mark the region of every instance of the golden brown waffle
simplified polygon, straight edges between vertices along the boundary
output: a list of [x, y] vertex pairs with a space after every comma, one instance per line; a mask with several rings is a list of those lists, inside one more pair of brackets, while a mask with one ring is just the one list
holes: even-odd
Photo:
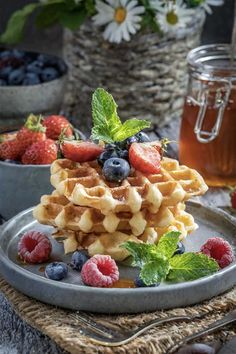
[[193, 196], [205, 194], [207, 187], [205, 182], [198, 172], [185, 166], [180, 166], [177, 160], [167, 158], [163, 158], [161, 165], [161, 170], [159, 174], [145, 176], [140, 172], [133, 170], [128, 178], [124, 180], [121, 184], [117, 184], [106, 181], [103, 177], [101, 168], [96, 161], [81, 163], [76, 163], [66, 159], [55, 160], [51, 166], [51, 183], [61, 195], [66, 196], [73, 204], [91, 207], [100, 210], [105, 216], [112, 211], [117, 213], [122, 212], [129, 212], [136, 213], [143, 209], [147, 208], [152, 213], [156, 213], [161, 206], [173, 206], [188, 199]]
[[144, 209], [134, 214], [130, 212], [110, 213], [106, 215], [102, 214], [100, 210], [92, 208], [78, 206], [71, 203], [66, 197], [62, 196], [56, 192], [51, 195], [46, 195], [41, 198], [41, 203], [34, 209], [33, 214], [36, 219], [42, 224], [52, 225], [59, 229], [63, 229], [77, 231], [81, 231], [85, 233], [96, 233], [98, 234], [107, 232], [112, 233], [119, 230], [128, 231], [136, 236], [142, 235], [147, 227], [151, 227], [166, 228], [174, 222], [179, 211], [183, 211], [183, 207], [180, 203], [173, 207], [168, 207], [162, 206], [157, 213], [150, 213], [148, 209]]
[[58, 230], [54, 233], [53, 237], [59, 241], [63, 241], [65, 253], [73, 252], [77, 249], [88, 249], [89, 254], [92, 256], [96, 254], [107, 254], [116, 260], [123, 260], [128, 256], [128, 252], [120, 247], [121, 244], [127, 241], [142, 242], [153, 244], [158, 242], [158, 241], [163, 234], [169, 231], [181, 231], [180, 239], [185, 238], [190, 232], [195, 231], [197, 227], [192, 216], [183, 210], [183, 205], [178, 211], [173, 222], [168, 227], [158, 228], [146, 228], [144, 232], [141, 236], [137, 237], [126, 231], [117, 231], [113, 233], [103, 233], [99, 234], [91, 233], [87, 234], [79, 231], [65, 230]]

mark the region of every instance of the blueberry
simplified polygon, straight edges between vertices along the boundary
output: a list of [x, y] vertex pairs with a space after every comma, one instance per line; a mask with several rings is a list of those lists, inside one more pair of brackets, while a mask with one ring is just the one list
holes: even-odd
[[75, 270], [81, 271], [82, 267], [86, 262], [89, 258], [87, 255], [84, 251], [75, 251], [72, 256], [71, 263], [71, 267]]
[[42, 81], [46, 82], [51, 81], [58, 78], [60, 76], [58, 71], [52, 67], [48, 67], [48, 68], [43, 69], [41, 75], [41, 77]]
[[139, 276], [137, 276], [134, 281], [135, 286], [138, 287], [156, 287], [160, 285], [160, 283], [156, 283], [151, 285], [146, 285], [143, 281]]
[[51, 58], [51, 56], [46, 54], [39, 54], [37, 58], [37, 61], [39, 61], [43, 63], [43, 65], [49, 62]]
[[0, 69], [0, 78], [6, 80], [7, 80], [10, 73], [12, 72], [13, 68], [10, 66], [5, 66], [7, 67], [2, 67], [4, 68]]
[[25, 52], [17, 49], [14, 49], [12, 52], [12, 56], [18, 59], [23, 59], [25, 55]]
[[11, 51], [7, 50], [0, 52], [0, 59], [4, 59], [9, 58], [12, 56], [11, 53]]
[[0, 86], [7, 86], [7, 82], [3, 79], [0, 79]]
[[111, 158], [119, 157], [118, 152], [117, 154], [116, 150], [112, 149], [108, 149], [101, 153], [97, 160], [98, 160], [98, 163], [102, 166], [104, 165], [105, 161], [106, 161]]
[[27, 72], [35, 73], [38, 74], [42, 73], [43, 63], [39, 61], [33, 61], [32, 63], [28, 64], [26, 68]]
[[125, 160], [120, 158], [111, 158], [107, 160], [106, 160], [103, 167], [103, 174], [106, 179], [111, 182], [120, 182], [125, 179], [129, 175], [130, 171], [130, 167], [129, 163]]
[[115, 143], [108, 143], [110, 144], [106, 144], [105, 147], [106, 150], [116, 150], [117, 146]]
[[68, 267], [65, 263], [61, 262], [54, 262], [47, 265], [45, 271], [45, 276], [50, 279], [59, 281], [66, 277], [68, 273]]
[[9, 75], [8, 80], [9, 85], [20, 85], [24, 79], [25, 75], [24, 70], [21, 68], [17, 69], [16, 69], [12, 71]]
[[141, 131], [141, 132], [138, 133], [134, 136], [136, 137], [138, 142], [142, 143], [143, 142], [150, 142], [150, 137], [149, 139], [148, 135]]
[[35, 73], [30, 73], [30, 72], [25, 74], [25, 79], [23, 81], [22, 85], [28, 86], [29, 85], [35, 85], [40, 83], [40, 81], [39, 76]]
[[183, 254], [185, 251], [185, 247], [183, 243], [182, 242], [178, 242], [177, 247], [177, 248], [174, 254], [176, 255], [179, 254]]
[[58, 59], [57, 65], [56, 66], [62, 76], [64, 74], [67, 72], [67, 66], [66, 64], [62, 59]]
[[137, 136], [132, 136], [126, 139], [126, 146], [128, 147], [133, 143], [137, 142], [138, 141], [136, 137]]
[[120, 158], [127, 160], [129, 159], [129, 155], [128, 150], [121, 150], [118, 155], [119, 155]]

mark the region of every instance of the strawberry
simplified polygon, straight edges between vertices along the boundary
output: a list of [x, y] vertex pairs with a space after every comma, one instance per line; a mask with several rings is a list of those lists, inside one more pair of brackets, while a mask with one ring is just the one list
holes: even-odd
[[46, 128], [42, 126], [41, 121], [41, 116], [36, 116], [32, 114], [30, 114], [24, 126], [18, 131], [17, 135], [17, 139], [22, 150], [25, 151], [28, 147], [34, 143], [45, 140], [46, 138], [45, 132]]
[[65, 157], [73, 161], [80, 162], [82, 162], [91, 161], [95, 159], [102, 153], [104, 149], [100, 146], [94, 143], [87, 141], [81, 141], [73, 140], [71, 141], [65, 141], [61, 143], [61, 150], [64, 156]]
[[231, 198], [231, 202], [232, 208], [236, 209], [236, 189], [234, 189], [231, 194], [230, 196]]
[[57, 115], [53, 115], [44, 119], [43, 125], [46, 129], [46, 136], [51, 139], [56, 140], [58, 139], [62, 132], [65, 137], [72, 137], [73, 135], [73, 131], [71, 127], [70, 123], [65, 117]]
[[22, 163], [25, 164], [31, 164], [35, 165], [50, 164], [55, 160], [57, 159], [57, 146], [54, 141], [50, 139], [45, 139], [47, 140], [37, 142], [28, 147], [23, 156], [22, 157]]
[[0, 143], [0, 159], [5, 160], [9, 159], [10, 160], [15, 160], [13, 161], [19, 160], [23, 152], [22, 151], [20, 146], [19, 145], [17, 140], [15, 139], [13, 140], [9, 140], [5, 141], [2, 143]]
[[130, 148], [129, 151], [129, 161], [132, 167], [137, 170], [146, 174], [152, 174], [159, 173], [161, 168], [160, 161], [161, 163], [161, 156], [157, 149], [153, 146], [148, 143], [133, 143]]

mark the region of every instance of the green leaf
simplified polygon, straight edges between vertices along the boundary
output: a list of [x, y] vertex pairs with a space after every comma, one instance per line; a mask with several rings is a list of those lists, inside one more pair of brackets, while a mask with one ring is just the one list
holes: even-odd
[[61, 14], [65, 11], [66, 7], [64, 3], [54, 3], [56, 4], [52, 4], [45, 6], [43, 6], [41, 11], [40, 11], [36, 17], [36, 25], [39, 29], [48, 27], [52, 25], [57, 22]]
[[179, 241], [180, 232], [173, 231], [165, 234], [161, 237], [157, 245], [157, 252], [163, 255], [168, 259], [169, 259], [172, 257], [176, 250], [178, 241]]
[[5, 43], [11, 44], [15, 44], [21, 41], [23, 35], [23, 31], [27, 20], [29, 16], [36, 8], [40, 6], [40, 4], [38, 3], [32, 3], [34, 4], [29, 4], [24, 7], [20, 10], [16, 11], [11, 17], [8, 22], [7, 25], [5, 32], [0, 36], [0, 42]]
[[125, 121], [124, 123], [120, 129], [114, 134], [114, 140], [117, 141], [122, 141], [136, 134], [142, 130], [150, 127], [150, 122], [149, 122], [145, 120], [139, 120], [135, 118]]
[[204, 254], [198, 253], [193, 253], [189, 252], [181, 255], [177, 255], [170, 259], [170, 264], [171, 268], [167, 279], [174, 282], [187, 281], [195, 280], [202, 277], [210, 275], [214, 273], [220, 269], [217, 263], [214, 259], [210, 258]]
[[94, 126], [92, 130], [92, 135], [93, 139], [100, 139], [109, 142], [113, 141], [113, 136], [116, 131], [122, 126], [122, 124], [117, 114], [117, 105], [114, 100], [112, 96], [108, 92], [101, 88], [98, 88], [94, 93], [92, 99], [92, 113]]
[[[135, 266], [141, 267], [146, 263], [150, 262], [154, 257], [155, 259], [156, 251], [156, 247], [155, 245], [140, 243], [133, 242], [131, 241], [127, 241], [119, 247], [124, 248], [132, 255], [133, 259], [132, 265]], [[158, 257], [160, 257], [159, 254]]]
[[85, 0], [85, 7], [89, 16], [90, 16], [94, 15], [96, 11], [95, 4], [94, 0]]
[[106, 142], [121, 141], [137, 133], [141, 130], [150, 126], [150, 123], [144, 120], [133, 119], [127, 120], [123, 125], [121, 122], [119, 117], [117, 113], [117, 105], [112, 96], [108, 92], [101, 88], [99, 88], [93, 93], [92, 104], [92, 108], [93, 122], [94, 126], [92, 130], [92, 138], [102, 140]]
[[161, 256], [159, 256], [155, 258], [155, 260], [149, 262], [143, 265], [143, 266], [140, 273], [140, 277], [146, 285], [151, 285], [156, 283], [160, 283], [163, 279], [165, 279], [168, 273], [169, 269], [169, 263], [167, 259]]
[[68, 28], [73, 31], [78, 29], [85, 20], [87, 17], [87, 13], [86, 9], [83, 9], [74, 11], [76, 10], [70, 12], [64, 13], [60, 15], [59, 22], [64, 26]]

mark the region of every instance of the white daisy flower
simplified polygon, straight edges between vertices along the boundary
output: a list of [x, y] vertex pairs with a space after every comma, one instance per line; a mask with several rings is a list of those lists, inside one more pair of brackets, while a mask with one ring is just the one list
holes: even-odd
[[96, 25], [107, 25], [103, 33], [104, 38], [110, 42], [119, 43], [123, 40], [128, 41], [130, 40], [130, 35], [136, 33], [141, 27], [140, 23], [142, 18], [139, 16], [145, 12], [145, 8], [142, 6], [137, 6], [139, 1], [135, 0], [107, 0], [103, 1], [99, 0], [96, 0], [96, 9], [98, 13], [93, 17], [93, 19]]
[[153, 0], [151, 3], [152, 7], [157, 11], [156, 16], [156, 20], [159, 25], [161, 29], [164, 33], [173, 32], [179, 28], [183, 28], [187, 26], [185, 25], [191, 20], [193, 13], [193, 9], [187, 9], [185, 3], [184, 5], [183, 0], [167, 1]]
[[224, 0], [203, 0], [203, 1], [200, 5], [201, 7], [205, 9], [205, 10], [208, 14], [212, 14], [212, 10], [210, 6], [220, 6], [224, 4]]

